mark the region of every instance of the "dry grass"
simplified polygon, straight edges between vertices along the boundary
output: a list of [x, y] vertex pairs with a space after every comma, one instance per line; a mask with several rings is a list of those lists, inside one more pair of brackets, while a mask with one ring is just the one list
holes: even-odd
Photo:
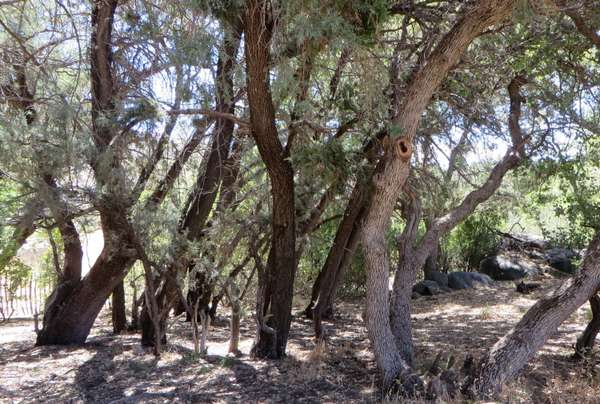
[[[245, 355], [240, 359], [227, 357], [228, 331], [226, 319], [217, 322], [211, 329], [207, 356], [194, 356], [190, 325], [179, 320], [174, 321], [169, 331], [170, 343], [159, 361], [140, 347], [135, 334], [112, 336], [106, 315], [99, 319], [88, 343], [82, 347], [33, 347], [32, 321], [14, 321], [0, 326], [0, 402], [61, 402], [74, 401], [107, 403], [116, 401], [139, 402], [372, 402], [379, 401], [377, 373], [361, 317], [362, 307], [360, 303], [344, 303], [334, 323], [326, 323], [328, 343], [314, 344], [311, 322], [298, 316], [293, 322], [287, 359], [280, 361], [251, 360], [248, 355], [252, 341], [254, 324], [250, 319], [242, 323], [240, 348]], [[557, 281], [544, 278], [544, 287], [527, 296], [517, 294], [512, 283], [499, 283], [493, 288], [456, 292], [446, 295], [416, 299], [413, 320], [418, 372], [425, 373], [438, 352], [456, 355], [459, 366], [467, 353], [480, 355], [517, 322], [525, 311], [543, 294], [556, 285]], [[582, 362], [575, 362], [570, 358], [576, 337], [583, 330], [589, 315], [588, 308], [581, 308], [563, 325], [535, 359], [527, 366], [519, 380], [507, 386], [498, 401], [505, 403], [600, 403], [600, 358], [596, 356]], [[392, 396], [386, 402], [408, 402]], [[460, 398], [444, 402], [466, 402]]]

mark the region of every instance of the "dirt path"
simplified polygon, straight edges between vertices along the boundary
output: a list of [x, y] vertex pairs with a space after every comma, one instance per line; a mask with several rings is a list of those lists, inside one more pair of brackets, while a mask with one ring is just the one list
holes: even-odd
[[[226, 357], [228, 331], [226, 321], [219, 322], [211, 330], [208, 356], [202, 359], [194, 355], [189, 324], [175, 319], [170, 329], [170, 345], [159, 361], [139, 347], [137, 335], [112, 336], [107, 317], [101, 317], [85, 347], [32, 347], [34, 339], [32, 322], [23, 320], [0, 325], [0, 401], [7, 402], [184, 402], [377, 402], [377, 374], [361, 317], [361, 304], [347, 304], [341, 306], [335, 324], [329, 322], [330, 344], [326, 349], [315, 349], [309, 321], [297, 316], [293, 323], [288, 358], [282, 361], [255, 361], [247, 358], [253, 335], [253, 324], [250, 318], [246, 319], [242, 331], [241, 349], [246, 355], [239, 359]], [[420, 370], [425, 370], [439, 351], [452, 352], [460, 364], [467, 351], [479, 355], [511, 327], [541, 294], [545, 293], [555, 282], [546, 282], [544, 289], [525, 297], [515, 292], [513, 283], [499, 283], [492, 289], [462, 291], [436, 297], [419, 298], [414, 303], [414, 324]], [[576, 336], [584, 327], [590, 309], [582, 308], [570, 318], [546, 346], [541, 355], [532, 362], [517, 382], [507, 387], [503, 402], [573, 403], [600, 403], [600, 365], [598, 360], [580, 364], [569, 359]]]

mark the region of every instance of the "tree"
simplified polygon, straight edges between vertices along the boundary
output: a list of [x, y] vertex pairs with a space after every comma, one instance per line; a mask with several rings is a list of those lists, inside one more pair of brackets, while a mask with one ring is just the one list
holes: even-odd
[[269, 50], [274, 26], [273, 6], [270, 2], [248, 1], [244, 20], [245, 45], [248, 97], [252, 127], [252, 134], [268, 172], [271, 185], [272, 209], [271, 245], [267, 267], [259, 277], [256, 312], [257, 320], [257, 335], [252, 351], [254, 356], [261, 357], [279, 358], [284, 355], [290, 326], [294, 278], [297, 264], [295, 255], [296, 227], [294, 196], [294, 172], [288, 159], [291, 143], [284, 148], [279, 139], [275, 121], [275, 111], [270, 91], [268, 75], [270, 54]]
[[509, 17], [515, 4], [515, 1], [483, 1], [476, 6], [465, 10], [463, 16], [443, 38], [428, 58], [414, 74], [402, 97], [402, 103], [396, 107], [393, 122], [400, 130], [400, 134], [388, 141], [384, 154], [373, 175], [373, 192], [366, 216], [362, 226], [361, 239], [365, 254], [365, 261], [367, 268], [367, 300], [366, 321], [378, 366], [382, 373], [384, 386], [389, 387], [398, 376], [410, 372], [410, 367], [402, 358], [396, 345], [389, 318], [389, 300], [387, 291], [387, 279], [389, 272], [389, 262], [384, 235], [398, 196], [408, 176], [414, 137], [423, 111], [448, 72], [456, 63], [469, 44], [486, 29]]

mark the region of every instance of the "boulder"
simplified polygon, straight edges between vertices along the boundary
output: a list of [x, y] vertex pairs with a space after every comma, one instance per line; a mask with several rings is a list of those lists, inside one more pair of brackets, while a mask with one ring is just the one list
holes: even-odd
[[490, 276], [494, 280], [508, 281], [513, 280], [518, 280], [538, 273], [537, 269], [531, 265], [525, 262], [516, 259], [512, 259], [505, 256], [497, 255], [495, 256], [488, 257], [481, 261], [480, 266], [480, 272]]
[[425, 276], [426, 280], [429, 280], [437, 282], [437, 284], [441, 287], [448, 287], [448, 274], [437, 271], [433, 271], [431, 272], [426, 272]]
[[485, 274], [478, 272], [470, 272], [466, 273], [469, 274], [475, 283], [476, 282], [480, 283], [487, 286], [488, 286], [492, 285], [494, 281], [491, 277]]
[[546, 249], [548, 247], [548, 243], [549, 242], [538, 236], [530, 234], [519, 233], [514, 235], [514, 237], [522, 242], [524, 247], [532, 248], [536, 248], [542, 250]]
[[575, 274], [577, 269], [570, 259], [566, 258], [555, 257], [547, 260], [548, 264], [553, 268], [564, 273], [569, 274]]
[[564, 248], [553, 248], [546, 251], [545, 255], [547, 263], [553, 268], [565, 273], [570, 274], [575, 274], [577, 269], [573, 263], [572, 264], [572, 259], [578, 257], [577, 253], [572, 250]]
[[547, 257], [565, 257], [571, 259], [578, 257], [578, 253], [572, 249], [557, 247], [549, 249], [547, 251], [546, 249], [545, 253]]
[[459, 290], [462, 289], [469, 289], [474, 288], [478, 284], [482, 284], [488, 286], [493, 283], [493, 279], [486, 275], [478, 272], [453, 272], [448, 275], [448, 284], [450, 288]]
[[412, 292], [421, 295], [426, 295], [430, 296], [437, 295], [443, 293], [443, 292], [438, 283], [434, 281], [429, 280], [425, 280], [419, 282], [413, 286]]
[[448, 275], [449, 286], [450, 288], [459, 290], [462, 289], [469, 289], [473, 288], [473, 280], [468, 274], [468, 272], [453, 272]]

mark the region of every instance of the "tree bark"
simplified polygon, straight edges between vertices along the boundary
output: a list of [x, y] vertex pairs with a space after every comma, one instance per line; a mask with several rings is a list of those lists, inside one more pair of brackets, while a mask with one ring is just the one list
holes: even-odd
[[[115, 132], [111, 118], [114, 114], [114, 101], [115, 93], [112, 70], [112, 30], [115, 11], [117, 4], [116, 0], [98, 0], [93, 2], [90, 52], [91, 72], [92, 134], [95, 150], [91, 163], [98, 186], [106, 190], [96, 202], [100, 217], [104, 240], [103, 250], [85, 278], [80, 280], [81, 262], [81, 244], [74, 236], [76, 232], [74, 225], [69, 220], [59, 224], [61, 231], [73, 229], [73, 238], [63, 236], [63, 242], [73, 239], [72, 254], [67, 252], [68, 248], [65, 243], [65, 276], [69, 281], [60, 282], [48, 300], [46, 306], [43, 328], [38, 335], [36, 345], [61, 344], [80, 344], [84, 343], [97, 316], [105, 302], [118, 283], [122, 281], [136, 257], [134, 246], [127, 232], [127, 197], [122, 184], [118, 180], [121, 176], [114, 173], [121, 169], [116, 153], [109, 151]], [[68, 264], [66, 260], [72, 260], [73, 265]]]
[[296, 235], [295, 214], [294, 173], [278, 135], [275, 123], [275, 111], [269, 86], [269, 52], [274, 21], [271, 11], [272, 3], [255, 0], [250, 0], [247, 4], [245, 19], [245, 45], [248, 97], [252, 128], [252, 135], [267, 169], [271, 185], [272, 211], [272, 225], [271, 246], [265, 276], [259, 277], [259, 293], [257, 293], [257, 308], [262, 313], [257, 313], [257, 318], [260, 322], [252, 351], [254, 357], [280, 358], [284, 356], [290, 327], [294, 279], [296, 270], [295, 239]]
[[373, 175], [373, 193], [362, 228], [361, 240], [365, 254], [365, 262], [367, 270], [367, 326], [378, 366], [383, 375], [384, 386], [392, 382], [400, 371], [399, 362], [406, 366], [399, 355], [390, 325], [389, 315], [388, 280], [390, 268], [385, 237], [398, 196], [409, 174], [413, 140], [423, 112], [429, 103], [431, 98], [453, 66], [457, 63], [472, 41], [489, 27], [510, 16], [516, 0], [485, 0], [469, 6], [454, 27], [444, 36], [435, 49], [413, 74], [401, 100], [401, 104], [396, 107], [393, 123], [403, 131], [396, 139], [384, 139], [385, 152]]
[[580, 274], [564, 283], [552, 294], [539, 300], [523, 317], [518, 324], [495, 344], [482, 359], [475, 374], [465, 385], [463, 389], [465, 393], [486, 397], [490, 397], [501, 391], [502, 386], [515, 378], [520, 371], [555, 332], [560, 325], [576, 310], [588, 300], [592, 298], [600, 287], [600, 233], [597, 233], [587, 250]]
[[105, 302], [118, 283], [122, 281], [126, 274], [126, 270], [135, 260], [135, 253], [127, 247], [131, 246], [130, 241], [121, 231], [117, 232], [110, 231], [113, 226], [118, 227], [117, 223], [108, 225], [104, 218], [103, 229], [105, 246], [90, 271], [82, 280], [60, 283], [50, 297], [46, 305], [43, 328], [38, 335], [36, 345], [58, 344], [63, 345], [84, 343], [97, 316]]
[[420, 206], [414, 203], [419, 199], [414, 199], [409, 205], [406, 214], [407, 224], [402, 235], [399, 251], [399, 264], [396, 272], [393, 286], [392, 303], [390, 317], [392, 330], [396, 338], [396, 344], [404, 360], [412, 366], [413, 360], [413, 346], [411, 320], [411, 304], [412, 286], [415, 282], [418, 273], [426, 264], [427, 259], [437, 251], [440, 239], [447, 234], [457, 225], [475, 211], [479, 205], [490, 198], [501, 185], [505, 175], [519, 164], [525, 156], [525, 143], [519, 123], [522, 98], [520, 94], [520, 88], [527, 82], [522, 76], [518, 75], [509, 83], [508, 90], [510, 100], [509, 129], [513, 144], [502, 159], [494, 166], [487, 179], [482, 185], [469, 193], [460, 204], [443, 216], [433, 219], [421, 241], [416, 242], [418, 226], [421, 219]]
[[115, 334], [119, 334], [124, 331], [127, 327], [126, 313], [125, 308], [125, 297], [124, 282], [121, 280], [113, 290], [112, 295], [112, 317], [113, 331]]
[[[351, 193], [350, 198], [342, 219], [338, 227], [334, 241], [328, 253], [325, 264], [319, 273], [313, 285], [309, 304], [304, 311], [304, 315], [308, 318], [313, 318], [313, 312], [316, 305], [320, 303], [318, 320], [314, 324], [316, 335], [320, 339], [321, 327], [320, 321], [333, 314], [333, 305], [336, 293], [343, 279], [346, 270], [350, 266], [360, 240], [360, 225], [365, 213], [365, 206], [368, 201], [369, 184], [358, 180]], [[379, 141], [385, 136], [386, 132], [381, 130], [374, 139], [372, 139], [363, 146], [362, 152], [366, 157], [372, 164], [379, 149]]]
[[577, 340], [575, 352], [575, 358], [582, 358], [588, 355], [594, 346], [596, 338], [600, 330], [600, 296], [596, 294], [597, 295], [592, 296], [589, 301], [592, 314], [592, 317], [586, 328], [582, 334]]
[[[351, 264], [353, 258], [359, 243], [359, 227], [360, 219], [365, 209], [361, 209], [356, 218], [348, 234], [343, 232], [347, 230], [345, 230], [341, 224], [335, 237], [338, 241], [338, 235], [346, 240], [340, 240], [337, 248], [332, 247], [322, 270], [319, 275], [321, 278], [320, 282], [315, 282], [315, 286], [318, 286], [318, 292], [312, 313], [312, 317], [314, 322], [315, 338], [320, 339], [323, 337], [322, 320], [333, 316], [335, 295], [343, 280], [345, 273]], [[346, 243], [340, 248], [342, 242]]]
[[[179, 224], [179, 232], [186, 235], [187, 239], [191, 241], [197, 241], [201, 238], [224, 176], [228, 171], [224, 170], [224, 166], [227, 162], [232, 143], [234, 128], [233, 120], [218, 118], [216, 122], [212, 143], [206, 159], [206, 163], [199, 172], [195, 186], [187, 201], [185, 210]], [[233, 72], [240, 41], [240, 32], [238, 27], [233, 27], [232, 32], [225, 31], [224, 41], [217, 64], [216, 93], [216, 111], [233, 114], [235, 110], [235, 101], [233, 95]], [[178, 300], [177, 286], [169, 279], [164, 279], [157, 289], [157, 301], [160, 312], [164, 314], [161, 323], [165, 322], [170, 310]], [[154, 339], [153, 325], [144, 305], [140, 318], [142, 333], [142, 346], [152, 346]], [[173, 274], [181, 269], [188, 271], [195, 266], [194, 262], [178, 262], [169, 269]], [[195, 286], [196, 290], [206, 290], [208, 294], [208, 300], [204, 299], [205, 303], [209, 302], [212, 286], [204, 282], [205, 278], [198, 279]], [[207, 306], [201, 303], [200, 310], [205, 310]]]
[[[327, 258], [312, 287], [311, 300], [304, 312], [308, 318], [314, 318], [313, 316], [315, 307], [321, 302], [320, 311], [323, 316], [326, 302], [331, 300], [331, 294], [335, 289], [334, 281], [341, 268], [341, 264], [347, 254], [353, 253], [348, 245], [353, 233], [357, 232], [358, 223], [360, 223], [360, 216], [364, 209], [367, 190], [366, 184], [357, 181], [354, 187], [342, 219], [339, 225], [332, 245], [329, 250]], [[337, 277], [341, 280], [341, 276]]]
[[228, 286], [228, 295], [231, 308], [230, 331], [230, 340], [229, 344], [228, 353], [237, 356], [239, 356], [241, 353], [239, 349], [240, 329], [241, 311], [241, 303], [239, 290], [237, 286], [238, 285], [232, 284]]

